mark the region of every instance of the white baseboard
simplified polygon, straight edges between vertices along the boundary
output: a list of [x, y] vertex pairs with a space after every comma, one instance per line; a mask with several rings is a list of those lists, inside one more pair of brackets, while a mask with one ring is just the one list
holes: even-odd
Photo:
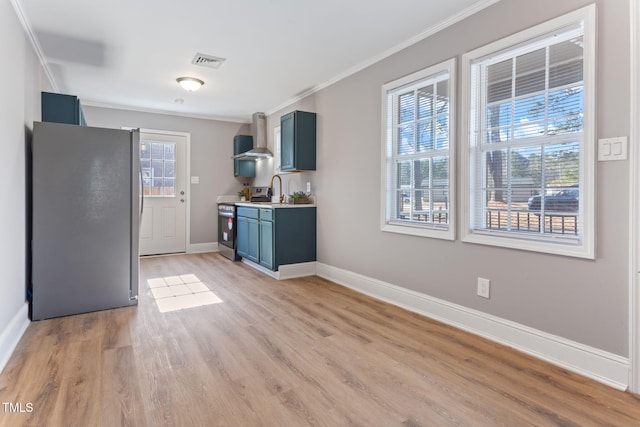
[[241, 262], [252, 268], [261, 272], [264, 274], [277, 280], [279, 280], [278, 273], [271, 270], [266, 268], [259, 264], [245, 258], [241, 258]]
[[273, 271], [261, 265], [244, 258], [243, 257], [242, 262], [247, 265], [277, 280], [282, 280], [300, 277], [311, 276], [316, 274], [316, 262], [310, 262], [284, 265], [280, 265], [278, 271]]
[[214, 252], [218, 252], [219, 250], [218, 246], [218, 242], [212, 242], [210, 243], [205, 243], [189, 244], [187, 249], [187, 253], [199, 253]]
[[9, 322], [5, 329], [0, 332], [0, 373], [1, 373], [9, 360], [19, 341], [26, 330], [30, 323], [28, 314], [29, 310], [29, 306], [26, 302], [23, 307], [21, 307], [13, 318]]
[[520, 324], [417, 292], [375, 279], [318, 262], [316, 266], [317, 275], [362, 293], [453, 326], [510, 347], [621, 390], [627, 390], [629, 375], [629, 359]]
[[278, 279], [282, 280], [300, 277], [311, 276], [316, 274], [316, 261], [312, 262], [300, 263], [285, 265], [280, 265], [278, 271]]

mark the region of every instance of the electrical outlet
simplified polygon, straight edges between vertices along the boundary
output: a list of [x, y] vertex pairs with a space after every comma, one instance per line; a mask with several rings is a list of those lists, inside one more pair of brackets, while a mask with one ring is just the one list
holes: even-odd
[[308, 182], [306, 184], [306, 192], [309, 193], [311, 192], [311, 184], [312, 183]]
[[486, 279], [478, 277], [477, 282], [477, 295], [486, 298], [490, 298], [490, 285], [491, 281], [488, 279]]

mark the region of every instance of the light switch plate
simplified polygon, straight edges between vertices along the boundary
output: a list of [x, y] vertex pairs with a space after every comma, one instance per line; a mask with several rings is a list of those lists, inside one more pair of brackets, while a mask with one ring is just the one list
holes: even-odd
[[598, 161], [627, 160], [627, 153], [628, 149], [627, 144], [627, 136], [622, 137], [606, 138], [598, 139]]
[[191, 176], [191, 184], [199, 184], [199, 176]]

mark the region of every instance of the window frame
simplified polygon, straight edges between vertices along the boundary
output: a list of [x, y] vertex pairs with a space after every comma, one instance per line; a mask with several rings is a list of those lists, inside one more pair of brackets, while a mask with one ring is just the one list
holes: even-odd
[[[462, 198], [461, 203], [463, 222], [462, 241], [466, 242], [590, 259], [595, 259], [595, 105], [596, 77], [595, 73], [596, 61], [596, 6], [593, 4], [471, 51], [462, 56], [462, 111], [461, 118], [463, 131], [461, 160]], [[474, 90], [480, 92], [483, 88], [472, 81], [472, 69], [476, 61], [504, 55], [506, 51], [511, 51], [515, 57], [524, 46], [534, 44], [536, 39], [548, 37], [554, 33], [578, 25], [583, 25], [583, 124], [582, 139], [580, 143], [581, 194], [582, 232], [576, 242], [550, 235], [538, 235], [474, 228], [476, 184], [478, 172], [474, 170], [473, 158], [475, 151], [482, 152], [475, 141], [473, 123], [478, 123], [482, 109], [473, 104]]]
[[[381, 191], [380, 214], [380, 227], [381, 231], [449, 240], [455, 240], [457, 206], [455, 189], [456, 185], [455, 165], [456, 161], [455, 150], [456, 110], [456, 59], [452, 58], [390, 82], [383, 85], [381, 91], [382, 102], [381, 149]], [[394, 125], [393, 120], [389, 116], [392, 109], [394, 93], [405, 87], [415, 86], [436, 78], [443, 73], [448, 73], [448, 92], [449, 98], [448, 115], [448, 212], [449, 220], [446, 226], [432, 224], [415, 221], [398, 222], [389, 220], [391, 200], [395, 200], [395, 190], [389, 187], [392, 170], [393, 160], [392, 151], [395, 144], [392, 130]], [[440, 157], [436, 155], [424, 157]]]

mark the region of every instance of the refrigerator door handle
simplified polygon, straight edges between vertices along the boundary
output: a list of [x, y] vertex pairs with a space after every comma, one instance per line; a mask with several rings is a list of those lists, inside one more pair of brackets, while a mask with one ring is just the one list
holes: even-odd
[[[131, 149], [132, 171], [131, 182], [132, 188], [131, 225], [132, 229], [131, 236], [131, 269], [130, 274], [131, 276], [129, 294], [129, 298], [132, 305], [137, 304], [139, 289], [139, 237], [142, 221], [142, 215], [144, 202], [143, 191], [143, 180], [140, 155], [139, 129], [131, 130]], [[136, 171], [138, 173], [139, 181], [134, 179]], [[139, 214], [137, 225], [135, 221], [135, 214]], [[135, 201], [139, 202], [139, 208], [135, 208]]]
[[140, 183], [140, 226], [142, 222], [142, 215], [144, 211], [144, 197], [143, 190], [144, 192], [142, 171], [141, 162], [140, 163], [140, 171], [139, 175]]

